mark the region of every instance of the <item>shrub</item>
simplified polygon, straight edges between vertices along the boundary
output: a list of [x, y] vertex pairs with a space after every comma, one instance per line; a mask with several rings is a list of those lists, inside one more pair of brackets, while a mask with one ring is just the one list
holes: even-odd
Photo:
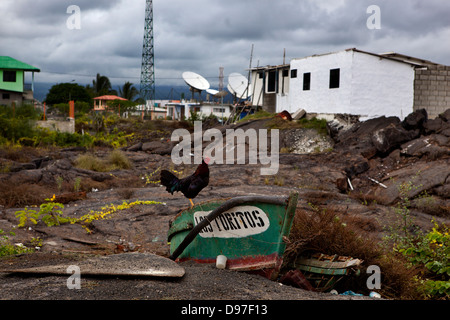
[[26, 207], [22, 210], [19, 210], [15, 212], [16, 217], [19, 218], [19, 222], [18, 227], [26, 227], [29, 220], [33, 224], [38, 224], [38, 220], [42, 220], [47, 226], [51, 226], [58, 225], [61, 223], [68, 223], [70, 219], [62, 217], [62, 209], [64, 209], [64, 205], [60, 203], [53, 202], [55, 198], [55, 194], [53, 197], [49, 199], [44, 199], [47, 201], [40, 205], [39, 211], [33, 210]]
[[444, 226], [439, 226], [434, 220], [434, 226], [431, 231], [425, 234], [420, 234], [414, 239], [410, 239], [409, 243], [404, 242], [398, 243], [396, 249], [401, 253], [415, 266], [425, 267], [425, 271], [422, 278], [417, 280], [421, 284], [420, 290], [424, 293], [427, 298], [450, 298], [450, 237], [448, 227]]
[[115, 150], [111, 152], [106, 160], [101, 159], [91, 154], [86, 154], [78, 156], [75, 162], [75, 166], [82, 169], [100, 172], [106, 172], [119, 169], [130, 169], [132, 165], [130, 161], [122, 151], [118, 150]]
[[130, 161], [122, 151], [118, 150], [113, 150], [109, 155], [109, 162], [117, 168], [122, 169], [130, 169], [131, 167], [131, 163]]
[[91, 154], [84, 154], [79, 156], [78, 156], [75, 161], [75, 166], [82, 169], [94, 171], [101, 172], [109, 171], [110, 169], [105, 161]]
[[12, 184], [5, 181], [0, 182], [0, 194], [2, 195], [0, 198], [0, 204], [6, 207], [10, 207], [30, 205], [37, 205], [41, 203], [43, 199], [51, 195], [51, 189], [47, 187], [34, 184], [27, 183], [23, 184]]
[[[12, 244], [9, 238], [1, 228], [0, 231], [0, 257], [28, 253], [35, 251], [31, 248], [28, 248], [22, 244], [20, 243], [16, 244]], [[10, 231], [10, 235], [14, 235], [14, 233]]]

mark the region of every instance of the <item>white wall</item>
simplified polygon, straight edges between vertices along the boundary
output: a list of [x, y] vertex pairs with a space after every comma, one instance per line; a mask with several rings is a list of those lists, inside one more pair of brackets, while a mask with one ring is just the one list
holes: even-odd
[[[293, 59], [291, 62], [291, 70], [297, 69], [297, 78], [290, 78], [290, 112], [294, 112], [301, 108], [312, 113], [343, 113], [342, 110], [350, 105], [351, 95], [351, 78], [352, 52], [343, 51], [335, 53], [317, 56], [312, 56], [299, 59]], [[329, 79], [330, 69], [335, 69], [340, 67], [340, 87], [336, 89], [329, 89]], [[303, 91], [303, 73], [311, 73], [310, 91]]]
[[370, 118], [382, 116], [397, 116], [402, 120], [413, 111], [414, 95], [414, 81], [415, 73], [413, 68], [410, 64], [401, 63], [387, 59], [380, 59], [379, 57], [363, 53], [355, 52], [353, 61], [352, 80], [352, 94], [350, 106], [351, 113], [356, 114], [366, 115]]
[[263, 83], [264, 78], [263, 77], [259, 78], [259, 72], [265, 72], [262, 70], [252, 70], [251, 75], [250, 85], [253, 93], [251, 99], [253, 107], [254, 106], [262, 106], [263, 102], [263, 94], [264, 94], [263, 90], [263, 86], [264, 82]]
[[[414, 78], [414, 70], [410, 65], [351, 50], [291, 60], [291, 70], [297, 69], [297, 78], [290, 79], [289, 112], [294, 112], [301, 108], [311, 113], [346, 113], [365, 116], [369, 118], [383, 115], [388, 116], [397, 116], [402, 119], [412, 111], [414, 94], [413, 90]], [[330, 69], [340, 68], [340, 88], [330, 89], [329, 84]], [[306, 71], [311, 73], [311, 83], [309, 91], [303, 91], [303, 75]]]
[[[288, 96], [290, 87], [289, 67], [278, 67], [280, 68], [273, 67], [269, 67], [265, 69], [252, 70], [251, 77], [251, 86], [253, 94], [251, 98], [252, 104], [254, 106], [262, 106], [264, 101], [264, 92], [271, 94], [276, 94], [276, 112], [280, 112], [289, 109], [289, 100]], [[277, 88], [275, 88], [275, 91], [268, 92], [268, 77], [269, 71], [276, 71], [278, 74]], [[283, 78], [283, 70], [288, 69], [288, 76]], [[260, 72], [265, 72], [265, 77], [260, 78], [258, 74]], [[263, 82], [265, 79], [265, 83]]]
[[218, 105], [214, 104], [216, 105], [202, 105], [201, 108], [201, 114], [207, 116], [208, 116], [211, 114], [212, 114], [219, 118], [222, 118], [222, 112], [219, 112], [215, 111], [215, 110], [224, 108], [223, 116], [228, 118], [230, 115], [230, 106], [228, 105], [222, 105], [222, 107], [219, 103]]
[[285, 110], [289, 111], [290, 107], [290, 105], [289, 94], [286, 93], [282, 94], [278, 93], [276, 96], [276, 111], [277, 113], [281, 112]]

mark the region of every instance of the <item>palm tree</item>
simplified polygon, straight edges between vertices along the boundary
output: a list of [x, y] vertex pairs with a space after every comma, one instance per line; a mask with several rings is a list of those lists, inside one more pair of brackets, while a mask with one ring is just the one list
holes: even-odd
[[122, 87], [121, 89], [119, 86], [119, 96], [126, 99], [130, 101], [135, 101], [136, 96], [138, 96], [139, 92], [133, 85], [133, 84], [127, 81]]
[[98, 73], [97, 72], [96, 79], [92, 81], [93, 85], [93, 89], [96, 95], [98, 96], [110, 94], [116, 94], [115, 90], [112, 90], [111, 84], [109, 78], [105, 76], [102, 76]]

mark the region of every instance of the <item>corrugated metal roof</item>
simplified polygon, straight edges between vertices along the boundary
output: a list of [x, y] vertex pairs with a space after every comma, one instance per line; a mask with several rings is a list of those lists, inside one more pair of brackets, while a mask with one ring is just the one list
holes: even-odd
[[12, 58], [8, 56], [0, 56], [0, 69], [12, 69], [29, 71], [40, 72], [40, 69], [20, 61]]
[[127, 99], [114, 95], [105, 95], [103, 96], [95, 97], [94, 100], [118, 100], [116, 99], [121, 100], [127, 100]]

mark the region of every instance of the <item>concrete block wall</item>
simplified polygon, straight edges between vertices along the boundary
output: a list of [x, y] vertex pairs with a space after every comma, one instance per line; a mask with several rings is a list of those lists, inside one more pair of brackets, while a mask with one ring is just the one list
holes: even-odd
[[53, 120], [40, 121], [36, 121], [36, 126], [43, 128], [47, 128], [53, 131], [65, 132], [70, 133], [75, 133], [75, 119], [71, 118], [69, 118], [65, 121]]
[[438, 65], [432, 65], [424, 69], [417, 69], [415, 73], [414, 88], [414, 105], [413, 107], [414, 111], [422, 108], [427, 109], [428, 117], [432, 119], [437, 117], [441, 113], [450, 108], [450, 66]]

